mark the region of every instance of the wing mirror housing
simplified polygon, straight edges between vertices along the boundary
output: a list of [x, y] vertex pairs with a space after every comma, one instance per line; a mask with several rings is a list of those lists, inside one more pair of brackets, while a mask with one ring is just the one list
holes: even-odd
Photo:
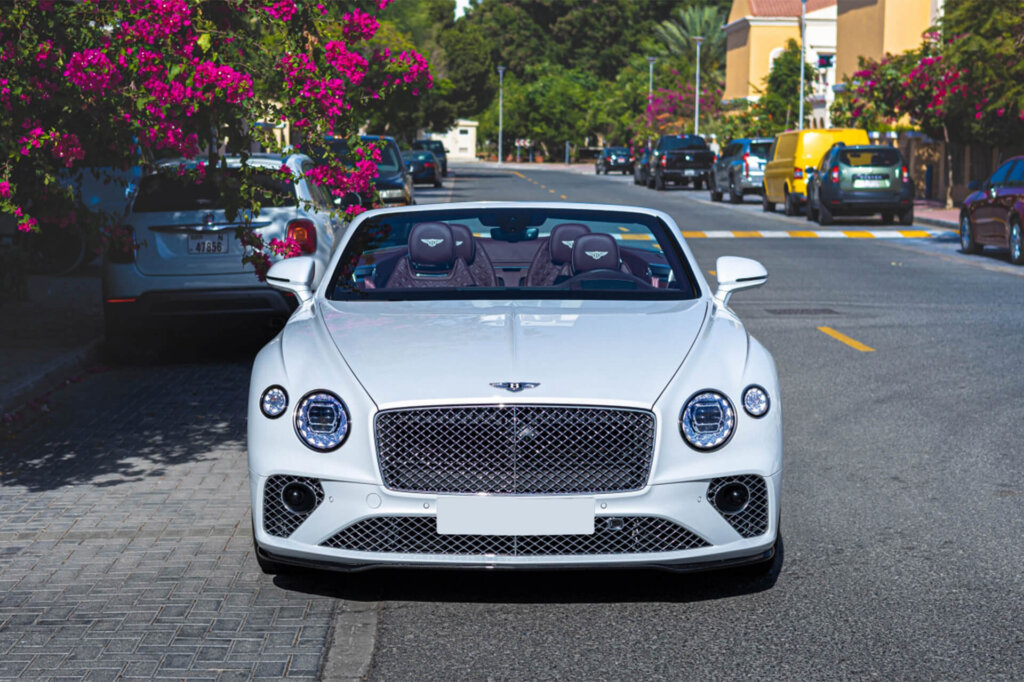
[[715, 302], [724, 307], [728, 304], [729, 298], [734, 291], [763, 285], [767, 279], [767, 272], [763, 265], [757, 261], [747, 258], [728, 256], [718, 257], [716, 264], [716, 275], [719, 287], [714, 295]]
[[267, 283], [272, 287], [287, 292], [293, 293], [301, 304], [311, 300], [313, 294], [312, 285], [315, 272], [315, 260], [309, 256], [298, 256], [273, 263], [266, 276]]

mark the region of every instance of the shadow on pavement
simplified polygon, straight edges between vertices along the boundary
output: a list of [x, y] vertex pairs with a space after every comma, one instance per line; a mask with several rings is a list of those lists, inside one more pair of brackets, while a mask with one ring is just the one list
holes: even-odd
[[273, 333], [264, 328], [237, 330], [233, 336], [220, 331], [166, 334], [137, 364], [96, 365], [74, 383], [57, 392], [30, 418], [0, 429], [0, 487], [23, 486], [36, 492], [84, 483], [99, 486], [111, 486], [162, 477], [168, 468], [180, 463], [216, 459], [218, 450], [240, 451], [244, 457], [249, 376], [254, 355]]
[[747, 567], [705, 572], [674, 572], [652, 569], [620, 570], [520, 570], [454, 569], [450, 570], [382, 569], [350, 573], [309, 571], [275, 576], [275, 584], [283, 589], [356, 601], [405, 601], [499, 603], [617, 603], [640, 602], [695, 602], [728, 598], [761, 592], [773, 588], [786, 558], [782, 539], [770, 572], [759, 577]]

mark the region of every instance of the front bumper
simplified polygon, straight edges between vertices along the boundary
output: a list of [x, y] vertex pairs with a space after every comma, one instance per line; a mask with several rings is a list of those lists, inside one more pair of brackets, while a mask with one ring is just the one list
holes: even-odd
[[[250, 471], [255, 541], [261, 554], [281, 563], [347, 570], [389, 566], [507, 568], [661, 567], [677, 570], [699, 570], [760, 561], [771, 558], [778, 531], [781, 474], [744, 477], [757, 492], [743, 513], [724, 515], [708, 499], [709, 488], [736, 477], [652, 485], [633, 493], [557, 496], [561, 499], [585, 500], [593, 504], [594, 535], [443, 535], [437, 532], [439, 494], [396, 493], [379, 485], [297, 477], [279, 474], [266, 476]], [[281, 500], [282, 482], [297, 480], [318, 485], [316, 507], [306, 514], [292, 514]], [[507, 496], [528, 508], [533, 496]]]

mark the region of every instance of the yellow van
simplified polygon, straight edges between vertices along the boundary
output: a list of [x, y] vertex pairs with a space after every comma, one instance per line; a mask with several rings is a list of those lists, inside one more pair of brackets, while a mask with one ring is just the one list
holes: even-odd
[[865, 145], [870, 144], [866, 131], [861, 129], [836, 128], [832, 129], [807, 129], [800, 131], [787, 131], [778, 135], [775, 142], [773, 155], [766, 167], [763, 180], [764, 190], [762, 197], [762, 207], [765, 212], [774, 212], [776, 203], [784, 204], [786, 215], [797, 215], [806, 202], [806, 189], [805, 168], [818, 165], [825, 153], [836, 143], [842, 142], [848, 145]]

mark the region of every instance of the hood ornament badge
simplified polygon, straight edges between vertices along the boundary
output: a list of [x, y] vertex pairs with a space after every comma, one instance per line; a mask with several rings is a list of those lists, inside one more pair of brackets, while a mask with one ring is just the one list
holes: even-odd
[[540, 385], [539, 382], [497, 382], [495, 383], [489, 383], [492, 387], [506, 390], [515, 393], [527, 389], [534, 388]]

